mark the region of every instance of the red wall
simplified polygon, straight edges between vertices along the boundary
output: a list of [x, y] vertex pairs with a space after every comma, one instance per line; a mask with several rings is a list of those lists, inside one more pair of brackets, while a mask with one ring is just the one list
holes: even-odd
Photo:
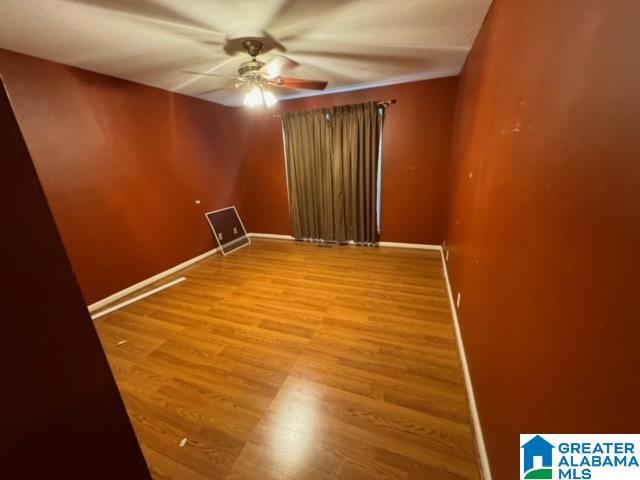
[[[385, 122], [383, 143], [382, 204], [382, 241], [441, 244], [443, 233], [445, 188], [457, 83], [457, 77], [446, 78], [336, 94], [332, 94], [281, 102], [279, 112], [377, 100], [396, 99], [397, 103], [389, 107]], [[256, 113], [238, 109], [237, 113], [241, 138], [239, 155], [242, 163], [244, 192], [242, 207], [245, 223], [249, 231], [264, 233], [290, 234], [287, 192], [281, 122], [270, 113]]]
[[518, 433], [553, 432], [638, 433], [640, 422], [636, 401], [640, 393], [638, 377], [640, 325], [637, 313], [640, 231], [640, 95], [640, 1], [556, 0], [519, 1], [495, 0], [461, 76], [454, 135], [447, 240], [450, 251], [449, 269], [454, 291], [462, 293], [459, 316], [483, 429], [495, 480], [514, 479], [518, 474]]
[[213, 248], [214, 240], [204, 218], [204, 212], [238, 202], [238, 164], [235, 160], [234, 125], [229, 120], [229, 108], [161, 90], [5, 51], [0, 49], [0, 74], [4, 79], [19, 121], [87, 302], [91, 303]]

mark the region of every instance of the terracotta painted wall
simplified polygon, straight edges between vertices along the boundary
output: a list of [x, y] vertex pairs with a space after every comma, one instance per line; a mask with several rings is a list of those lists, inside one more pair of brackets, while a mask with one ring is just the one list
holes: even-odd
[[[457, 77], [442, 79], [432, 80], [282, 102], [278, 111], [307, 109], [377, 100], [396, 99], [397, 103], [389, 107], [385, 123], [383, 143], [382, 228], [382, 241], [440, 244], [443, 237], [445, 187], [450, 150], [451, 132], [457, 85]], [[255, 113], [238, 110], [240, 159], [243, 173], [243, 195], [242, 212], [249, 231], [264, 233], [290, 234], [287, 192], [281, 122], [271, 114]]]
[[633, 0], [538, 0], [530, 2], [495, 0], [461, 76], [455, 125], [449, 218], [446, 239], [450, 252], [449, 268], [454, 291], [462, 293], [459, 316], [479, 410], [495, 480], [514, 479], [518, 474], [518, 433], [638, 433], [640, 422], [636, 400], [640, 394], [638, 377], [640, 328], [637, 305], [640, 265], [640, 94], [640, 2]]
[[19, 121], [87, 302], [91, 303], [215, 247], [214, 240], [204, 218], [204, 212], [237, 203], [239, 169], [235, 160], [234, 125], [229, 120], [229, 108], [161, 90], [5, 51], [0, 50], [0, 74], [4, 79]]

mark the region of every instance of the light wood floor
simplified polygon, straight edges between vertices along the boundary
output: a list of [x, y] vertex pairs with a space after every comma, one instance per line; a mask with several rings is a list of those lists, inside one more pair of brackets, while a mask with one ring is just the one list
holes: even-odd
[[414, 250], [344, 246], [330, 248], [296, 242], [258, 240], [227, 257], [215, 255], [180, 273], [187, 281], [99, 319], [95, 323], [150, 469], [156, 479], [479, 479], [467, 401], [438, 252]]

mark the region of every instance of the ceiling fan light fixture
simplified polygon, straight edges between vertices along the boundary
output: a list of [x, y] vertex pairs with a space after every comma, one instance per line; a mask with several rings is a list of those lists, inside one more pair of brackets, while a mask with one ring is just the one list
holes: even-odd
[[278, 101], [275, 95], [270, 91], [266, 89], [259, 85], [254, 85], [246, 95], [243, 102], [246, 107], [253, 108], [258, 108], [264, 106], [270, 108], [275, 105]]
[[269, 108], [273, 107], [274, 105], [278, 103], [278, 99], [276, 97], [271, 91], [267, 90], [263, 90], [264, 99], [265, 105]]
[[256, 108], [262, 106], [264, 103], [263, 95], [261, 89], [258, 85], [254, 85], [247, 94], [244, 99], [244, 105], [251, 108]]

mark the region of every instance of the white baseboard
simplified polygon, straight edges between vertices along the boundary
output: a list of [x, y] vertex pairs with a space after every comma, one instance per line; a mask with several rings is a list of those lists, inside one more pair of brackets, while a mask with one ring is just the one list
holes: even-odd
[[254, 233], [250, 233], [248, 234], [250, 238], [264, 238], [268, 239], [289, 240], [295, 240], [293, 236], [289, 235], [276, 234]]
[[216, 253], [220, 248], [218, 247], [186, 261], [169, 269], [159, 273], [151, 277], [126, 288], [111, 295], [88, 306], [89, 313], [92, 313], [99, 309], [116, 301], [134, 292], [183, 269], [208, 257]]
[[439, 245], [425, 244], [405, 243], [391, 242], [381, 241], [377, 244], [382, 247], [403, 248], [417, 249], [430, 250], [442, 251], [442, 247]]
[[[407, 243], [389, 242], [381, 241], [376, 244], [381, 247], [404, 248], [419, 249], [428, 250], [432, 250], [441, 251], [442, 249], [441, 245], [423, 244]], [[295, 240], [294, 236], [288, 235], [276, 234], [254, 233], [249, 233], [250, 238], [262, 238], [284, 240]], [[354, 243], [353, 241], [348, 243]]]
[[485, 444], [476, 403], [465, 351], [455, 303], [452, 289], [449, 278], [446, 259], [442, 247], [440, 247], [441, 256], [444, 274], [453, 321], [460, 358], [462, 366], [464, 380], [470, 408], [477, 451], [480, 462], [480, 467], [483, 480], [492, 480], [492, 476]]
[[100, 311], [96, 313], [91, 316], [92, 320], [95, 320], [99, 318], [145, 298], [165, 289], [182, 282], [186, 280], [185, 276], [179, 278], [134, 297]]
[[[220, 250], [220, 246], [200, 255], [153, 276], [115, 293], [88, 306], [89, 313], [92, 313], [124, 297], [133, 293], [138, 290], [192, 265], [214, 254]], [[293, 236], [287, 235], [253, 233], [247, 234], [251, 238], [265, 238], [285, 240], [294, 240]]]
[[[92, 313], [124, 297], [133, 293], [138, 290], [192, 265], [214, 254], [220, 250], [220, 246], [200, 255], [153, 276], [115, 293], [88, 306], [89, 313]], [[247, 234], [251, 238], [265, 238], [285, 240], [294, 240], [293, 236], [287, 235], [253, 233]]]

